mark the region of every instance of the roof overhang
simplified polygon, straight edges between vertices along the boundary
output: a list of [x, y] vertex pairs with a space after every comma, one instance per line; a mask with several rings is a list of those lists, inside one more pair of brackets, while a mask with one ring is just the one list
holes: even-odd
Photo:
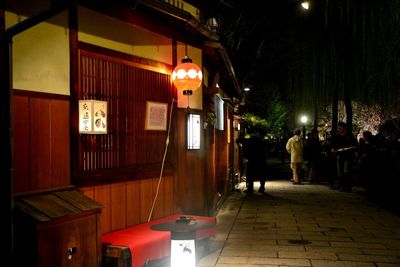
[[204, 53], [214, 65], [218, 66], [218, 72], [221, 74], [220, 77], [225, 84], [229, 84], [228, 88], [230, 88], [230, 93], [236, 96], [240, 94], [241, 90], [238, 82], [230, 59], [224, 47], [219, 41], [219, 37], [190, 13], [178, 8], [163, 1], [157, 0], [141, 0], [137, 3], [148, 8], [168, 16], [172, 19], [180, 21], [180, 27], [190, 27], [192, 32], [197, 33], [198, 37], [202, 39]]

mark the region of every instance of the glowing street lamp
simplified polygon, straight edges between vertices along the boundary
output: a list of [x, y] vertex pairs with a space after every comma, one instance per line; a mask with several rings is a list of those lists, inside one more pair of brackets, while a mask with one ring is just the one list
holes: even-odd
[[308, 119], [309, 118], [305, 115], [302, 115], [300, 119], [301, 123], [304, 125], [307, 123]]
[[308, 1], [303, 1], [301, 4], [302, 8], [306, 10], [309, 10], [310, 6], [310, 2]]
[[303, 139], [304, 141], [306, 137], [306, 124], [308, 120], [308, 117], [306, 115], [302, 115], [300, 118], [300, 122], [302, 123]]

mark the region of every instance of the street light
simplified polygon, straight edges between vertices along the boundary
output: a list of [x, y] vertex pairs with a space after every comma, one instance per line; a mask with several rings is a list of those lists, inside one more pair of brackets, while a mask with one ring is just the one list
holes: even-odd
[[301, 123], [302, 123], [303, 139], [304, 141], [306, 137], [306, 124], [308, 120], [308, 117], [306, 115], [302, 115], [300, 119]]
[[303, 1], [301, 4], [302, 8], [306, 10], [309, 10], [310, 5], [309, 1]]

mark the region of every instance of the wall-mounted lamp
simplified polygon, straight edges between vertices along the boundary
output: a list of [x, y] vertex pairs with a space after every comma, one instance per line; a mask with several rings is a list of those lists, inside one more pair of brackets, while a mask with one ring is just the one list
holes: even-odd
[[235, 119], [234, 118], [233, 123], [232, 125], [234, 130], [236, 131], [240, 131], [240, 124], [239, 120]]
[[184, 95], [192, 95], [194, 90], [198, 89], [201, 84], [203, 75], [200, 69], [196, 64], [192, 63], [192, 59], [191, 59], [186, 56], [182, 59], [182, 63], [177, 65], [174, 69], [172, 75], [172, 80], [177, 89], [183, 92]]
[[207, 19], [206, 24], [211, 31], [215, 33], [217, 32], [219, 26], [216, 18], [212, 17]]
[[89, 100], [79, 100], [79, 134], [107, 134], [107, 101]]
[[221, 131], [224, 130], [224, 102], [222, 98], [217, 94], [215, 94], [214, 98], [214, 102], [216, 117], [216, 123], [215, 125], [216, 129], [221, 130]]
[[200, 140], [201, 130], [200, 132], [201, 126], [200, 115], [198, 114], [188, 113], [187, 116], [187, 149], [190, 150], [200, 149]]

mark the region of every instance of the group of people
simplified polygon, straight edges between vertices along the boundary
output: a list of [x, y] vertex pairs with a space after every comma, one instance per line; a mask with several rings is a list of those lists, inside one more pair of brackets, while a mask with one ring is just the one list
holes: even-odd
[[[332, 188], [344, 191], [350, 191], [352, 187], [353, 182], [354, 158], [354, 154], [358, 147], [357, 139], [352, 135], [346, 123], [339, 121], [337, 129], [337, 134], [331, 138], [328, 149], [328, 152], [334, 160], [335, 170], [335, 176], [332, 180]], [[308, 173], [308, 180], [311, 181], [316, 178], [320, 162], [320, 158], [322, 150], [322, 146], [319, 140], [318, 131], [314, 130], [309, 134], [307, 139], [302, 137], [300, 128], [294, 131], [294, 136], [289, 139], [286, 144], [287, 151], [290, 155], [290, 165], [293, 175], [292, 180], [293, 184], [300, 184], [305, 179], [304, 170], [304, 164], [307, 163]]]
[[[293, 136], [286, 141], [285, 148], [290, 155], [290, 167], [292, 175], [291, 181], [295, 185], [299, 185], [306, 181], [314, 182], [324, 174], [331, 182], [331, 188], [335, 190], [346, 191], [351, 191], [355, 181], [355, 177], [363, 177], [365, 187], [377, 187], [370, 184], [374, 182], [373, 177], [377, 172], [377, 153], [382, 150], [386, 151], [384, 147], [379, 150], [376, 139], [368, 130], [364, 132], [362, 137], [359, 142], [349, 129], [348, 125], [344, 122], [339, 122], [337, 126], [337, 132], [323, 143], [319, 139], [319, 134], [317, 130], [311, 131], [305, 139], [300, 129], [296, 129]], [[249, 139], [241, 139], [237, 141], [242, 150], [242, 156], [246, 161], [246, 180], [247, 188], [246, 193], [254, 193], [254, 181], [260, 180], [260, 186], [258, 190], [261, 194], [265, 192], [266, 177], [267, 173], [266, 166], [267, 150], [265, 142], [261, 133], [254, 132]], [[382, 153], [382, 155], [391, 155], [392, 153]], [[244, 165], [240, 168], [243, 172]]]
[[[318, 131], [314, 130], [308, 134], [306, 139], [301, 133], [301, 129], [296, 129], [293, 136], [287, 140], [285, 147], [290, 156], [290, 166], [292, 174], [292, 183], [299, 186], [305, 180], [313, 182], [317, 177], [321, 162], [322, 145], [319, 139]], [[335, 176], [332, 180], [332, 188], [344, 191], [350, 191], [353, 185], [354, 153], [358, 147], [357, 139], [353, 136], [344, 122], [338, 122], [337, 134], [331, 138], [328, 151], [335, 162]], [[247, 188], [246, 193], [254, 193], [254, 180], [260, 180], [260, 186], [258, 190], [261, 194], [265, 192], [266, 172], [266, 157], [267, 153], [263, 138], [260, 133], [256, 132], [248, 139], [239, 141], [238, 143], [242, 150], [242, 155], [247, 161], [247, 171], [246, 180]]]

